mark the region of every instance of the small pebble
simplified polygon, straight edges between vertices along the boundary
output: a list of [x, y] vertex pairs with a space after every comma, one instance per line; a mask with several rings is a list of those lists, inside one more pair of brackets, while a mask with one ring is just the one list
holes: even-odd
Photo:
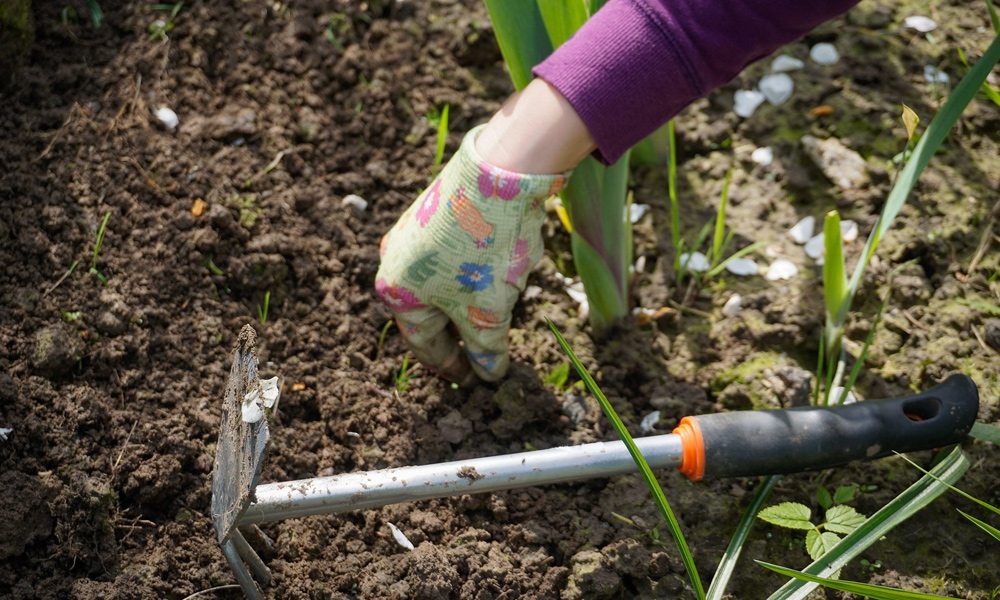
[[772, 164], [774, 155], [771, 147], [759, 147], [754, 150], [751, 155], [751, 160], [756, 163], [764, 167], [770, 166]]
[[729, 261], [726, 265], [726, 270], [736, 275], [745, 276], [756, 275], [758, 272], [758, 266], [754, 260], [747, 258], [736, 258]]
[[169, 131], [174, 131], [179, 124], [179, 119], [176, 113], [168, 107], [162, 106], [155, 111], [155, 116], [163, 126], [163, 127]]
[[351, 194], [344, 197], [341, 202], [342, 206], [349, 206], [363, 213], [368, 208], [368, 202], [358, 195]]
[[760, 81], [758, 85], [761, 92], [770, 104], [778, 106], [788, 100], [791, 96], [794, 88], [793, 82], [790, 76], [784, 73], [777, 73], [765, 76]]
[[765, 99], [764, 95], [760, 92], [755, 90], [737, 90], [734, 95], [734, 112], [739, 116], [745, 118], [750, 117]]
[[823, 232], [820, 233], [810, 238], [805, 244], [804, 248], [806, 255], [813, 259], [818, 259], [825, 254], [825, 245], [824, 240], [825, 240]]
[[402, 547], [408, 550], [413, 550], [414, 546], [402, 532], [391, 522], [387, 522], [388, 525], [396, 542]]
[[806, 216], [799, 221], [789, 230], [788, 234], [796, 243], [801, 245], [807, 243], [813, 235], [815, 228], [815, 218], [812, 216]]
[[0, 427], [0, 441], [7, 441], [9, 435], [13, 432], [13, 428], [4, 428]]
[[692, 253], [683, 253], [680, 257], [680, 265], [687, 270], [693, 272], [704, 272], [709, 270], [710, 266], [706, 256], [700, 252], [694, 252]]
[[922, 33], [926, 33], [932, 31], [937, 28], [937, 22], [928, 17], [920, 15], [906, 17], [904, 20], [905, 27], [910, 28]]
[[721, 310], [722, 314], [727, 317], [733, 317], [741, 311], [742, 307], [742, 298], [740, 294], [734, 293], [726, 301]]
[[659, 410], [656, 410], [646, 415], [640, 422], [640, 431], [644, 433], [650, 433], [654, 431], [654, 427], [660, 419], [661, 414]]
[[923, 72], [924, 79], [929, 83], [937, 83], [946, 84], [950, 82], [950, 76], [944, 72], [932, 65], [925, 65]]
[[839, 54], [835, 46], [829, 43], [819, 43], [810, 48], [810, 58], [819, 65], [831, 65], [836, 64], [839, 60]]
[[786, 280], [790, 279], [799, 273], [796, 265], [787, 259], [780, 258], [773, 262], [770, 266], [767, 272], [766, 277], [769, 281]]
[[793, 71], [802, 69], [805, 66], [803, 61], [785, 54], [783, 54], [776, 57], [771, 63], [770, 67], [771, 71], [776, 73]]

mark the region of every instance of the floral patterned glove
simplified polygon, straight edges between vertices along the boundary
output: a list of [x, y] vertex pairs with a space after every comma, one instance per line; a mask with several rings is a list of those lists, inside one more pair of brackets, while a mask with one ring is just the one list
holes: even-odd
[[[544, 199], [559, 192], [569, 173], [549, 175], [519, 174], [490, 165], [479, 157], [473, 144], [482, 126], [468, 132], [459, 150], [432, 183], [404, 213], [382, 240], [380, 249], [381, 263], [376, 279], [376, 291], [395, 316], [398, 327], [416, 358], [452, 381], [463, 381], [468, 374], [468, 365], [482, 379], [495, 382], [509, 369], [508, 334], [513, 306], [526, 283], [528, 273], [542, 256], [541, 226], [544, 219]], [[460, 347], [449, 325], [456, 331], [465, 348]]]

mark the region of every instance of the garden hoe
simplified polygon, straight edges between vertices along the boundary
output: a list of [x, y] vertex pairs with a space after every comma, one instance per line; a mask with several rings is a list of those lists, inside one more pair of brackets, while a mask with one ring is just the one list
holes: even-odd
[[[246, 539], [267, 540], [256, 524], [312, 515], [338, 513], [405, 502], [620, 475], [637, 470], [623, 442], [604, 442], [419, 466], [409, 466], [258, 485], [269, 435], [267, 418], [278, 399], [277, 380], [260, 381], [254, 350], [255, 332], [247, 325], [240, 334], [227, 384], [213, 476], [212, 515], [218, 542], [243, 591], [251, 600], [264, 598], [257, 583], [270, 583], [270, 572]], [[807, 407], [779, 410], [729, 412], [684, 418], [673, 433], [635, 439], [635, 443], [652, 468], [676, 467], [688, 478], [753, 476], [814, 470], [889, 454], [935, 448], [963, 441], [978, 413], [978, 390], [965, 375], [954, 375], [928, 391], [908, 397], [856, 403], [830, 408]]]

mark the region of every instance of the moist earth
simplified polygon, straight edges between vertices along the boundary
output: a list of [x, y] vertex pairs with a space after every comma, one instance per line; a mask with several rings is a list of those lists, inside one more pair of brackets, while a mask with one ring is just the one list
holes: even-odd
[[[767, 68], [759, 64], [677, 117], [682, 228], [689, 241], [714, 214], [725, 173], [733, 171], [728, 221], [736, 247], [764, 240], [758, 263], [783, 254], [801, 267], [797, 278], [778, 282], [724, 275], [698, 287], [675, 281], [663, 167], [634, 169], [635, 201], [654, 207], [636, 226], [635, 305], [682, 308], [649, 324], [629, 323], [595, 342], [557, 273], [573, 275], [567, 235], [555, 217], [546, 227], [548, 252], [514, 315], [512, 372], [503, 382], [456, 390], [417, 366], [400, 375], [405, 347], [372, 292], [380, 236], [429, 180], [435, 148], [434, 112], [450, 104], [448, 153], [512, 91], [481, 2], [218, 1], [185, 3], [176, 16], [151, 3], [100, 0], [104, 23], [93, 28], [84, 3], [33, 3], [34, 44], [0, 48], [15, 60], [2, 95], [0, 158], [0, 427], [12, 429], [0, 443], [0, 596], [11, 598], [181, 598], [220, 585], [215, 597], [240, 597], [212, 532], [209, 507], [211, 471], [231, 350], [244, 323], [257, 328], [262, 374], [281, 376], [284, 389], [262, 480], [277, 481], [614, 439], [595, 401], [549, 375], [566, 362], [544, 324], [549, 317], [561, 327], [633, 433], [648, 412], [661, 410], [656, 432], [668, 432], [684, 414], [804, 404], [809, 398], [823, 316], [819, 269], [785, 233], [798, 219], [834, 208], [860, 225], [861, 239], [847, 246], [852, 265], [886, 198], [905, 138], [899, 104], [908, 104], [928, 123], [950, 86], [925, 82], [924, 65], [935, 65], [957, 82], [965, 71], [954, 50], [961, 47], [973, 62], [992, 39], [985, 7], [968, 2], [865, 2], [782, 51], [805, 60], [814, 42], [833, 42], [841, 62], [796, 71], [793, 99], [743, 120], [732, 114], [733, 91], [752, 86]], [[275, 598], [638, 598], [691, 596], [681, 562], [639, 478], [619, 477], [395, 506], [265, 525], [274, 547], [262, 552], [275, 577], [267, 592]], [[850, 354], [856, 357], [887, 289], [892, 289], [856, 390], [866, 399], [927, 388], [955, 371], [969, 374], [981, 386], [981, 422], [998, 423], [998, 214], [1000, 111], [981, 95], [970, 106], [914, 191], [865, 277], [848, 331]], [[864, 552], [843, 577], [978, 600], [996, 595], [998, 545], [955, 513], [976, 508], [945, 496]], [[706, 579], [713, 571], [758, 481], [738, 479], [692, 484], [674, 472], [658, 473]], [[860, 485], [854, 507], [870, 515], [920, 475], [900, 460], [884, 460], [780, 480], [772, 500], [815, 504], [816, 486]], [[758, 523], [728, 590], [730, 598], [760, 598], [783, 583], [750, 558], [801, 568], [809, 562], [799, 534]], [[829, 139], [862, 158], [868, 183], [860, 189], [840, 189], [835, 164], [817, 164], [800, 139]], [[969, 442], [972, 467], [960, 486], [983, 499], [1000, 505], [1000, 462], [995, 446]], [[940, 25], [926, 36], [902, 26], [910, 14], [928, 14]], [[177, 130], [166, 130], [152, 115], [164, 105], [180, 116]], [[719, 310], [734, 291], [742, 295], [742, 311], [728, 318]], [[766, 168], [749, 157], [760, 146], [771, 146], [776, 160]], [[408, 552], [393, 540], [392, 521], [416, 547]], [[351, 194], [368, 200], [367, 210], [341, 200]], [[109, 215], [99, 253], [94, 246], [104, 214]]]

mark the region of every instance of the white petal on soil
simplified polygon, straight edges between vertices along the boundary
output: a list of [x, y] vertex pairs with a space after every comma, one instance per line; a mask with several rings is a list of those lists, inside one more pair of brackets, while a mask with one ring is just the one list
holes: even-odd
[[[829, 398], [830, 402], [834, 404], [838, 402], [841, 395], [844, 389], [842, 386], [836, 386], [831, 389], [831, 392]], [[852, 390], [847, 393], [844, 404], [849, 404], [856, 403], [858, 399]]]
[[807, 241], [804, 247], [805, 252], [811, 259], [818, 259], [825, 254], [825, 245], [824, 240], [825, 240], [823, 232], [821, 232], [814, 236]]
[[650, 433], [654, 431], [654, 427], [660, 419], [661, 414], [659, 410], [656, 410], [646, 415], [640, 422], [640, 431], [644, 433]]
[[760, 92], [755, 90], [737, 90], [734, 95], [734, 112], [739, 116], [745, 118], [750, 117], [765, 99], [764, 95]]
[[819, 65], [831, 65], [836, 64], [839, 60], [839, 54], [835, 46], [829, 43], [819, 43], [810, 48], [810, 58]]
[[576, 282], [568, 285], [564, 288], [566, 292], [578, 305], [578, 314], [581, 319], [585, 319], [589, 313], [589, 302], [584, 289], [582, 282]]
[[159, 108], [154, 112], [155, 116], [166, 129], [173, 132], [179, 124], [179, 118], [173, 110], [165, 106]]
[[9, 435], [13, 432], [13, 428], [4, 428], [0, 427], [0, 441], [6, 441]]
[[275, 407], [280, 395], [280, 391], [278, 385], [278, 378], [276, 375], [275, 377], [261, 381], [263, 400], [263, 404], [265, 408], [272, 409]]
[[852, 220], [843, 220], [840, 226], [841, 237], [844, 242], [851, 242], [857, 239], [859, 231], [857, 223]]
[[634, 203], [629, 205], [629, 218], [631, 223], [636, 223], [652, 208], [647, 204], [636, 204]]
[[733, 317], [741, 311], [742, 307], [742, 299], [741, 294], [735, 293], [730, 296], [721, 309], [722, 314], [727, 317]]
[[358, 195], [351, 194], [343, 198], [341, 202], [342, 206], [350, 206], [363, 213], [367, 208], [368, 202]]
[[781, 258], [773, 262], [770, 266], [766, 275], [766, 278], [771, 281], [782, 280], [787, 280], [797, 275], [798, 269], [796, 265], [787, 259]]
[[773, 161], [773, 151], [771, 147], [759, 147], [754, 150], [751, 155], [751, 160], [760, 165], [765, 167], [769, 166]]
[[758, 266], [754, 260], [747, 258], [736, 258], [729, 261], [726, 265], [726, 270], [736, 275], [745, 276], [756, 275], [758, 272]]
[[525, 300], [530, 300], [540, 296], [542, 292], [542, 288], [536, 285], [530, 285], [526, 287], [521, 297]]
[[926, 82], [933, 83], [937, 83], [946, 84], [950, 82], [950, 76], [944, 72], [932, 65], [925, 65], [923, 75]]
[[402, 547], [408, 550], [413, 550], [414, 546], [402, 532], [391, 522], [387, 522], [388, 527], [389, 527], [396, 542]]
[[769, 103], [773, 105], [780, 105], [790, 98], [794, 89], [794, 85], [790, 76], [784, 73], [777, 73], [765, 76], [759, 82], [758, 87]]
[[815, 228], [815, 218], [812, 216], [806, 216], [795, 224], [788, 232], [789, 236], [798, 244], [806, 244], [813, 235]]
[[700, 252], [694, 252], [692, 253], [682, 253], [680, 257], [680, 265], [687, 270], [693, 272], [704, 272], [708, 270], [710, 266], [706, 256]]
[[771, 71], [776, 73], [781, 72], [786, 72], [798, 70], [804, 68], [804, 63], [802, 60], [783, 54], [776, 57], [771, 63], [770, 67]]
[[907, 27], [922, 33], [926, 33], [932, 31], [937, 28], [937, 24], [934, 20], [922, 15], [915, 15], [904, 18], [904, 25]]

